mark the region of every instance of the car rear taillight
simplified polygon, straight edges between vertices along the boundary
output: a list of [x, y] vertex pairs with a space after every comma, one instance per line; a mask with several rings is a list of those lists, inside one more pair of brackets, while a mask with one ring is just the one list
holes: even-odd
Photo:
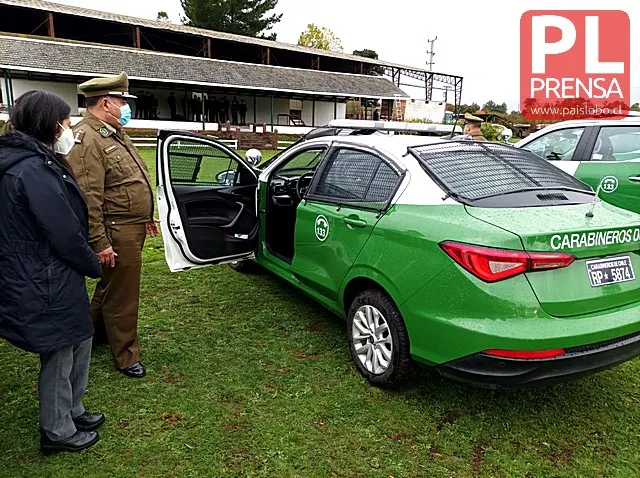
[[440, 244], [441, 248], [461, 266], [482, 280], [488, 282], [496, 282], [527, 272], [555, 269], [566, 267], [573, 263], [575, 259], [574, 255], [562, 253], [531, 253], [523, 251], [496, 249], [452, 242], [444, 242]]
[[482, 353], [497, 357], [517, 359], [548, 359], [557, 357], [563, 355], [566, 351], [563, 349], [558, 349], [534, 351], [525, 351], [503, 350], [496, 349], [492, 350], [486, 350]]

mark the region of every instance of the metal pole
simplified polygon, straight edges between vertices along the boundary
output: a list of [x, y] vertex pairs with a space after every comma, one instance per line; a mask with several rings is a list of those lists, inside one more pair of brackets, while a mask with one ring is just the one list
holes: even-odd
[[337, 119], [337, 99], [334, 99], [334, 119]]
[[312, 127], [315, 127], [316, 105], [316, 101], [314, 96], [312, 104]]
[[273, 96], [272, 94], [270, 98], [271, 100], [271, 131], [273, 134], [274, 128], [274, 107], [273, 100]]

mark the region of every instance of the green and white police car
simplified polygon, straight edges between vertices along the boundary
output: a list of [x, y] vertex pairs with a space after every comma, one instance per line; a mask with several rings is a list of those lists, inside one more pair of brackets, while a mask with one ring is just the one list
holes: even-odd
[[403, 124], [342, 121], [311, 132], [304, 139], [260, 166], [252, 165], [233, 150], [209, 137], [181, 131], [159, 131], [157, 155], [158, 202], [167, 261], [172, 272], [225, 263], [260, 265], [346, 320], [351, 357], [360, 373], [373, 385], [387, 387], [403, 383], [414, 361], [434, 367], [443, 375], [477, 386], [493, 388], [534, 386], [572, 379], [614, 366], [640, 355], [640, 216], [597, 199], [592, 188], [532, 153], [505, 145], [424, 136], [387, 134], [378, 130], [417, 128]]
[[577, 120], [561, 122], [548, 126], [513, 145], [531, 151], [598, 190], [601, 198], [612, 204], [640, 214], [640, 117], [630, 117], [622, 120]]

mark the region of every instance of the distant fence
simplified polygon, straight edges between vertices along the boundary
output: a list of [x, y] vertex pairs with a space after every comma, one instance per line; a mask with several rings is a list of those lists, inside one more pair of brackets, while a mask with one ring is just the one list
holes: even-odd
[[[135, 147], [139, 148], [142, 147], [151, 147], [155, 148], [157, 144], [157, 138], [143, 138], [139, 137], [137, 138], [131, 138], [132, 141]], [[233, 149], [238, 149], [238, 140], [220, 139], [213, 137], [211, 138]]]
[[278, 140], [277, 147], [278, 150], [282, 150], [286, 149], [295, 143], [295, 141], [284, 141]]

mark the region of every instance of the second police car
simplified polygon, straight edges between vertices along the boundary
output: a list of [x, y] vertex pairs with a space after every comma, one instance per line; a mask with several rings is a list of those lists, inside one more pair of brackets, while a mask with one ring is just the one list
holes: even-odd
[[592, 188], [530, 152], [499, 144], [459, 141], [416, 135], [381, 135], [377, 128], [413, 129], [417, 126], [339, 122], [316, 131], [263, 165], [255, 166], [212, 138], [182, 131], [159, 131], [157, 154], [158, 200], [167, 263], [173, 272], [229, 262], [240, 266], [256, 263], [297, 288], [346, 321], [351, 356], [359, 372], [373, 385], [387, 387], [403, 383], [414, 361], [436, 368], [443, 375], [481, 387], [522, 387], [568, 380], [614, 366], [640, 355], [640, 216], [597, 199]]

